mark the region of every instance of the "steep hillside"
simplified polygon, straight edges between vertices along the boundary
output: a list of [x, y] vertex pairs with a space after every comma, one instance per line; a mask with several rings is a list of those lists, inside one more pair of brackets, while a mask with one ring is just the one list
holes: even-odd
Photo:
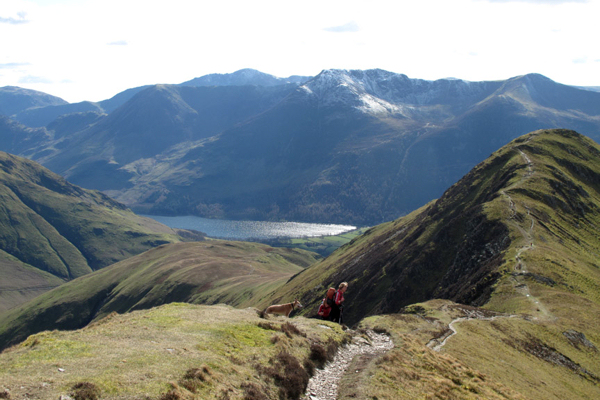
[[[44, 155], [36, 156], [36, 160], [56, 172], [64, 176], [71, 182], [85, 187], [103, 190], [125, 190], [132, 187], [136, 177], [146, 175], [159, 163], [168, 163], [174, 158], [181, 160], [178, 154], [190, 146], [192, 142], [208, 138], [271, 107], [288, 94], [295, 86], [282, 85], [268, 88], [251, 86], [237, 87], [190, 87], [170, 85], [156, 85], [141, 91], [120, 107], [96, 123], [70, 135], [65, 135], [58, 126], [54, 132], [55, 137], [60, 137], [53, 149]], [[158, 169], [165, 171], [162, 164]], [[184, 177], [187, 181], [193, 177]]]
[[34, 154], [41, 148], [43, 149], [51, 143], [52, 136], [45, 128], [29, 128], [5, 116], [0, 115], [0, 150], [12, 154], [18, 154], [25, 157], [30, 157]]
[[50, 273], [44, 271], [22, 262], [4, 251], [0, 251], [0, 314], [7, 310], [24, 303], [41, 294], [64, 283], [64, 280]]
[[164, 157], [134, 162], [120, 169], [136, 173], [130, 178], [131, 187], [106, 191], [112, 196], [134, 208], [157, 214], [191, 214], [212, 217], [211, 210], [219, 210], [220, 216], [237, 219], [278, 219], [374, 225], [409, 212], [435, 198], [495, 150], [521, 135], [540, 128], [569, 127], [577, 129], [593, 138], [600, 139], [600, 94], [564, 86], [537, 75], [520, 77], [503, 82], [467, 82], [455, 80], [423, 81], [384, 71], [333, 71], [323, 72], [297, 89], [278, 104], [244, 123], [226, 130], [214, 137], [170, 150]]
[[[119, 203], [98, 192], [82, 189], [67, 182], [61, 177], [31, 161], [0, 152], [0, 256], [3, 260], [3, 279], [1, 284], [4, 296], [11, 296], [3, 291], [13, 290], [15, 296], [21, 296], [16, 289], [25, 291], [42, 287], [55, 286], [59, 279], [50, 279], [49, 275], [65, 280], [73, 279], [164, 243], [177, 242], [183, 240], [174, 230], [148, 219], [139, 217]], [[17, 282], [23, 279], [32, 283], [25, 287]]]
[[185, 302], [207, 304], [225, 303], [236, 307], [245, 307], [255, 304], [295, 274], [316, 261], [318, 254], [301, 250], [272, 248], [263, 244], [211, 240], [203, 242], [173, 244], [162, 246], [67, 283], [31, 301], [0, 316], [0, 349], [23, 340], [30, 334], [50, 329], [78, 329], [113, 312], [125, 313], [133, 310], [149, 308], [172, 302]]
[[[571, 130], [539, 130], [518, 138], [495, 152], [445, 192], [441, 198], [400, 219], [376, 226], [326, 259], [301, 271], [314, 260], [306, 253], [285, 253], [259, 244], [219, 241], [167, 244], [66, 284], [0, 316], [0, 344], [16, 343], [42, 328], [76, 328], [97, 319], [83, 330], [41, 332], [0, 353], [0, 393], [50, 398], [88, 388], [107, 400], [140, 395], [153, 399], [299, 399], [316, 367], [331, 358], [337, 344], [346, 342], [369, 343], [365, 328], [389, 334], [395, 347], [385, 354], [358, 354], [337, 385], [340, 400], [381, 398], [500, 399], [588, 399], [600, 397], [600, 333], [596, 327], [600, 316], [600, 267], [597, 260], [600, 249], [600, 145]], [[343, 334], [340, 325], [298, 315], [313, 316], [326, 288], [342, 281], [349, 282], [343, 321], [357, 329]], [[298, 296], [306, 307], [289, 320], [278, 317], [259, 318], [256, 308], [236, 310], [224, 305], [202, 306], [176, 303], [121, 315], [107, 314], [155, 306], [167, 301], [224, 302], [242, 307], [291, 301]]]
[[[596, 233], [600, 220], [600, 147], [589, 139], [572, 131], [551, 130], [534, 132], [517, 139], [497, 151], [444, 193], [441, 198], [400, 219], [377, 226], [319, 263], [304, 271], [278, 290], [275, 300], [290, 295], [301, 298], [307, 305], [304, 312], [313, 314], [327, 287], [345, 281], [350, 283], [345, 314], [346, 323], [352, 324], [368, 315], [397, 312], [407, 305], [434, 298], [444, 298], [471, 305], [484, 305], [497, 311], [560, 315], [566, 318], [571, 311], [565, 299], [572, 298], [575, 304], [589, 303], [589, 312], [599, 312], [600, 274], [596, 258], [600, 247], [600, 238]], [[546, 292], [553, 307], [559, 307], [562, 298], [564, 307], [552, 312], [531, 302], [529, 292], [534, 287], [540, 294]]]
[[[301, 84], [295, 78], [281, 79], [249, 69], [230, 74], [210, 74], [180, 85], [157, 85], [132, 89], [104, 102], [88, 104], [90, 110], [80, 116], [69, 115], [47, 125], [47, 130], [15, 130], [13, 126], [0, 126], [0, 136], [15, 137], [18, 145], [0, 148], [33, 159], [82, 187], [100, 190], [138, 212], [226, 218], [338, 223], [371, 226], [406, 214], [436, 198], [492, 152], [525, 133], [540, 129], [569, 128], [600, 142], [600, 93], [559, 84], [536, 73], [500, 81], [473, 82], [451, 79], [429, 81], [376, 69], [372, 70], [326, 70]], [[25, 109], [24, 113], [50, 112], [66, 106]]]

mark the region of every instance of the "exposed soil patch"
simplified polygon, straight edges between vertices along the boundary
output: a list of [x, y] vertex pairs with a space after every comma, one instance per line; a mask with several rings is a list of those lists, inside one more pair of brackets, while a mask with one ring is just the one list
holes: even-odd
[[594, 344], [589, 341], [583, 333], [571, 329], [562, 333], [569, 341], [572, 345], [578, 349], [581, 347], [583, 347], [590, 350], [597, 351], [597, 349]]
[[596, 382], [600, 382], [600, 377], [596, 376], [554, 348], [545, 344], [537, 338], [531, 336], [524, 340], [505, 340], [506, 343], [516, 349], [525, 351], [547, 362], [570, 369], [570, 370], [579, 374], [585, 378]]

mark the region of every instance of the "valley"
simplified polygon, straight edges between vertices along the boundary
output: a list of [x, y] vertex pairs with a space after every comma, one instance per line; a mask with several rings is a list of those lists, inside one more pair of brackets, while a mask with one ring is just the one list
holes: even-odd
[[[599, 93], [561, 85], [535, 73], [496, 82], [423, 81], [381, 70], [324, 70], [317, 76], [278, 81], [251, 70], [234, 76], [211, 76], [177, 85], [155, 85], [133, 89], [105, 102], [71, 105], [51, 97], [1, 87], [0, 106], [4, 95], [23, 95], [29, 100], [0, 118], [1, 148], [18, 154], [0, 153], [0, 301], [0, 398], [77, 398], [183, 400], [204, 399], [226, 400], [424, 398], [461, 399], [585, 399], [599, 397], [600, 239], [600, 154]], [[269, 227], [288, 221], [343, 225], [339, 238], [264, 238], [264, 243], [218, 239], [193, 228], [180, 229], [132, 213], [187, 215], [216, 220], [269, 221]], [[348, 281], [343, 325], [315, 318], [326, 289]], [[265, 307], [296, 300], [304, 305], [288, 318], [263, 314]], [[328, 382], [327, 368], [345, 369]]]
[[[31, 94], [37, 101], [48, 101], [48, 105], [11, 110], [0, 125], [0, 150], [31, 158], [77, 185], [102, 191], [138, 213], [174, 216], [193, 215], [197, 217], [242, 220], [290, 221], [371, 226], [398, 218], [441, 196], [445, 190], [495, 150], [531, 130], [568, 127], [600, 141], [598, 113], [600, 93], [560, 84], [536, 73], [500, 81], [422, 80], [378, 69], [368, 70], [325, 70], [313, 77], [280, 81], [258, 71], [200, 78], [213, 86], [193, 86], [190, 81], [177, 85], [154, 85], [130, 89], [106, 101], [88, 104], [85, 110], [74, 105], [58, 105]], [[25, 115], [44, 115], [53, 111], [41, 126]]]

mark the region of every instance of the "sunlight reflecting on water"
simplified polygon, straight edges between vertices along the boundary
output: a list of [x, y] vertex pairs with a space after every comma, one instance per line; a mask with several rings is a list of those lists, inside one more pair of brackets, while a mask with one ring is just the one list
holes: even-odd
[[209, 219], [193, 216], [168, 216], [142, 215], [145, 217], [151, 218], [172, 228], [191, 229], [205, 233], [210, 237], [218, 238], [246, 240], [251, 239], [271, 239], [285, 237], [293, 238], [327, 236], [336, 235], [356, 229], [356, 226], [346, 225], [324, 224], [289, 222], [247, 221], [237, 221], [229, 220]]

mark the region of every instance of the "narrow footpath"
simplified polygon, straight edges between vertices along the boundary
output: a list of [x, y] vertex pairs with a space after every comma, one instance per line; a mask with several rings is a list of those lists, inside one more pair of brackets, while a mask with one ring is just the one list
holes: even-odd
[[355, 356], [364, 355], [370, 355], [374, 357], [388, 351], [394, 347], [394, 345], [390, 337], [384, 334], [379, 334], [370, 330], [366, 332], [369, 340], [357, 335], [353, 336], [352, 343], [340, 349], [333, 360], [322, 369], [317, 370], [315, 375], [310, 380], [305, 395], [301, 400], [336, 400], [338, 395], [339, 382], [347, 371], [350, 364]]
[[[525, 244], [519, 248], [515, 257], [514, 271], [512, 275], [513, 284], [516, 292], [522, 295], [532, 302], [532, 306], [545, 318], [550, 318], [551, 314], [545, 306], [536, 298], [531, 293], [525, 279], [528, 273], [526, 262], [521, 257], [522, 253], [530, 250], [535, 247], [533, 229], [534, 231], [535, 221], [531, 215], [529, 207], [524, 204], [523, 206], [526, 211], [529, 220], [527, 226], [523, 227], [517, 220], [517, 212], [515, 203], [507, 191], [521, 184], [532, 177], [535, 172], [534, 164], [527, 154], [519, 149], [517, 149], [527, 166], [527, 170], [519, 180], [511, 186], [500, 192], [507, 200], [509, 211], [508, 223], [517, 229], [520, 233]], [[463, 321], [475, 320], [473, 319], [491, 321], [497, 318], [507, 318], [516, 317], [516, 315], [508, 315], [486, 316], [480, 313], [475, 312], [468, 315], [454, 319], [449, 323], [448, 328], [442, 336], [431, 339], [427, 344], [428, 347], [437, 352], [439, 352], [451, 337], [458, 333], [455, 325]]]

